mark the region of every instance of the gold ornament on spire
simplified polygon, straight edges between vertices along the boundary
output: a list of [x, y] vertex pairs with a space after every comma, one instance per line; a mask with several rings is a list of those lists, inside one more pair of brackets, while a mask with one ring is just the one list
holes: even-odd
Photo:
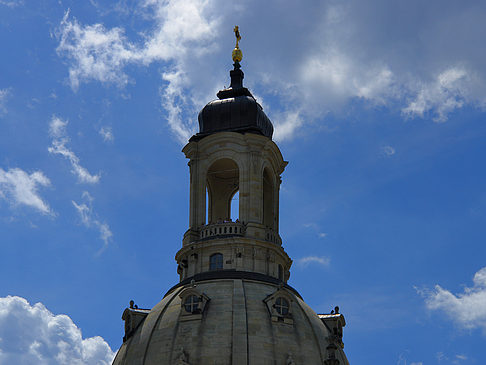
[[239, 47], [239, 42], [241, 39], [241, 37], [239, 31], [239, 27], [237, 26], [234, 27], [234, 31], [236, 38], [236, 45], [233, 51], [232, 52], [232, 58], [235, 63], [239, 63], [242, 59], [242, 52]]

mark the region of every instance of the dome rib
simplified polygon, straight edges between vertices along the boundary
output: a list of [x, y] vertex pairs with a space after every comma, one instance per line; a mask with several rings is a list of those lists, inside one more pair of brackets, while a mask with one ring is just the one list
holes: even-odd
[[[216, 279], [189, 284], [179, 287], [167, 294], [152, 310], [135, 332], [122, 346], [113, 365], [149, 365], [174, 364], [180, 361], [180, 354], [185, 353], [187, 357], [187, 364], [194, 365], [262, 364], [271, 361], [282, 364], [290, 358], [297, 364], [322, 364], [327, 358], [330, 332], [314, 311], [299, 297], [292, 291], [283, 286], [271, 283], [239, 278], [240, 279]], [[192, 289], [205, 293], [210, 300], [202, 314], [196, 314], [193, 319], [189, 318], [192, 314], [184, 312], [183, 299], [183, 292]], [[290, 321], [277, 320], [266, 305], [263, 300], [270, 296], [287, 297], [292, 301], [291, 308]], [[336, 355], [342, 365], [349, 365], [342, 350], [338, 348]]]
[[[154, 322], [153, 326], [150, 330], [150, 334], [147, 340], [145, 347], [144, 356], [143, 355], [142, 365], [145, 365], [145, 363], [151, 342], [154, 333], [165, 313], [173, 301], [184, 288], [180, 287], [171, 294], [165, 304], [163, 303], [165, 298], [153, 309], [155, 309], [160, 305], [162, 308]], [[171, 350], [171, 358], [174, 351], [173, 350], [174, 343], [172, 343]], [[147, 320], [149, 318], [146, 318], [146, 322]]]

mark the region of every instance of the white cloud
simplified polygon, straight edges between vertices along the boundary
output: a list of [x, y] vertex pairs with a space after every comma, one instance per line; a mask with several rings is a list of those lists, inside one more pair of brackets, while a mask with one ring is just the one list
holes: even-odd
[[274, 137], [276, 141], [280, 141], [293, 138], [297, 129], [302, 126], [303, 122], [304, 122], [299, 112], [297, 111], [288, 111], [280, 114], [275, 120], [274, 124], [275, 130]]
[[65, 129], [68, 123], [67, 121], [65, 122], [61, 120], [61, 119], [54, 116], [53, 116], [51, 120], [51, 122], [49, 126], [49, 132], [51, 136], [57, 139], [64, 138], [66, 134], [66, 133]]
[[105, 142], [113, 142], [114, 140], [114, 136], [111, 127], [102, 127], [99, 131], [99, 133], [102, 137]]
[[306, 223], [303, 225], [305, 228], [309, 228], [316, 232], [316, 233], [319, 238], [323, 238], [327, 237], [328, 234], [319, 230], [322, 229], [315, 223]]
[[50, 186], [50, 180], [40, 171], [36, 171], [30, 174], [18, 168], [11, 168], [6, 171], [0, 168], [0, 197], [6, 200], [13, 205], [25, 205], [33, 208], [44, 214], [53, 214], [53, 213], [49, 206], [40, 196], [37, 188]]
[[70, 60], [69, 77], [72, 89], [77, 90], [81, 82], [93, 80], [125, 86], [130, 79], [123, 69], [128, 64], [140, 64], [147, 65], [156, 61], [168, 62], [162, 73], [162, 79], [166, 85], [161, 89], [162, 105], [166, 109], [169, 126], [180, 140], [186, 142], [188, 138], [195, 130], [194, 122], [184, 122], [183, 114], [186, 109], [194, 109], [198, 91], [190, 88], [193, 79], [187, 75], [192, 72], [195, 74], [200, 71], [193, 68], [193, 63], [214, 48], [214, 39], [217, 21], [212, 10], [213, 2], [204, 0], [176, 1], [177, 0], [165, 1], [147, 0], [140, 6], [151, 14], [156, 25], [155, 30], [147, 36], [143, 43], [135, 44], [127, 40], [123, 29], [118, 27], [107, 29], [100, 24], [82, 26], [76, 19], [69, 19], [69, 11], [65, 14], [57, 33], [59, 44], [57, 50], [58, 54]]
[[[283, 104], [294, 106], [306, 124], [319, 120], [329, 113], [342, 117], [350, 113], [349, 104], [354, 101], [373, 106], [381, 106], [401, 111], [405, 118], [415, 117], [430, 118], [438, 122], [446, 121], [451, 113], [467, 106], [484, 108], [486, 99], [486, 89], [484, 81], [486, 77], [486, 68], [481, 61], [485, 57], [480, 37], [486, 30], [486, 25], [479, 22], [486, 6], [476, 7], [439, 6], [437, 1], [428, 2], [426, 9], [409, 4], [406, 14], [397, 7], [378, 1], [364, 2], [351, 0], [344, 2], [327, 2], [307, 7], [313, 11], [306, 12], [301, 3], [294, 6], [288, 5], [280, 23], [288, 25], [286, 29], [278, 28], [278, 35], [271, 31], [268, 35], [274, 39], [273, 45], [269, 42], [265, 43], [265, 53], [279, 59], [274, 62], [264, 55], [255, 61], [265, 74], [261, 79], [265, 86], [284, 100]], [[464, 30], [452, 33], [447, 31], [451, 23]], [[289, 24], [296, 24], [300, 32], [290, 33], [294, 28]], [[307, 25], [303, 27], [298, 19], [307, 19]], [[261, 14], [262, 18], [269, 12], [262, 9]], [[478, 25], [470, 28], [471, 22]], [[279, 53], [278, 47], [285, 51]]]
[[323, 266], [328, 266], [330, 262], [330, 258], [323, 256], [308, 256], [296, 260], [298, 265], [302, 267], [306, 267], [314, 263]]
[[6, 103], [8, 97], [10, 93], [10, 90], [8, 89], [0, 89], [0, 115], [5, 113], [7, 112]]
[[396, 152], [395, 148], [391, 147], [393, 146], [386, 145], [388, 146], [383, 146], [381, 149], [383, 155], [386, 156], [391, 156], [395, 154]]
[[162, 74], [162, 78], [165, 84], [161, 91], [162, 104], [168, 113], [167, 118], [169, 125], [180, 141], [186, 143], [189, 137], [196, 132], [196, 124], [193, 117], [206, 100], [215, 83], [208, 75], [200, 75], [206, 67], [201, 67], [201, 62], [207, 57], [211, 57], [217, 47], [216, 42], [220, 22], [216, 14], [224, 15], [214, 9], [223, 10], [224, 6], [216, 1], [199, 0], [181, 1], [161, 1], [154, 0], [146, 2], [155, 9], [157, 29], [146, 44], [145, 54], [150, 58], [154, 59], [172, 61], [171, 66], [165, 69]]
[[276, 140], [292, 139], [304, 125], [319, 121], [330, 113], [343, 117], [350, 113], [349, 104], [356, 100], [371, 106], [387, 107], [401, 112], [404, 118], [431, 118], [438, 122], [446, 121], [451, 113], [467, 106], [486, 107], [486, 67], [483, 61], [486, 56], [481, 35], [486, 31], [481, 15], [485, 12], [470, 6], [439, 6], [436, 0], [422, 6], [410, 5], [404, 13], [401, 8], [374, 1], [364, 3], [358, 0], [321, 2], [312, 0], [296, 3], [286, 3], [278, 21], [286, 26], [273, 26], [267, 22], [275, 14], [276, 2], [232, 4], [218, 0], [146, 0], [135, 9], [154, 23], [137, 39], [129, 40], [123, 27], [105, 28], [102, 24], [84, 25], [66, 14], [57, 32], [59, 41], [58, 54], [68, 60], [70, 85], [75, 91], [82, 82], [96, 81], [124, 86], [130, 81], [125, 67], [130, 64], [147, 65], [158, 61], [161, 65], [161, 100], [170, 128], [182, 143], [196, 130], [195, 116], [199, 108], [212, 97], [211, 93], [228, 81], [221, 68], [223, 64], [229, 65], [230, 46], [221, 53], [219, 47], [228, 44], [231, 34], [233, 14], [237, 12], [243, 23], [252, 23], [252, 28], [241, 27], [243, 52], [251, 57], [242, 62], [250, 84], [266, 98], [278, 99], [279, 107], [274, 107], [270, 116], [274, 122]]
[[71, 163], [72, 169], [72, 173], [78, 177], [79, 182], [93, 184], [98, 183], [100, 179], [100, 174], [94, 175], [90, 174], [86, 168], [80, 165], [80, 161], [76, 154], [67, 147], [69, 140], [66, 130], [66, 127], [69, 121], [64, 121], [53, 115], [49, 127], [49, 132], [52, 138], [52, 144], [48, 149], [49, 153], [61, 155]]
[[[302, 88], [304, 93], [302, 95], [317, 106], [323, 104], [332, 109], [329, 101], [340, 104], [346, 103], [351, 98], [361, 98], [376, 104], [385, 104], [388, 98], [395, 95], [394, 76], [392, 72], [387, 66], [383, 66], [361, 70], [353, 58], [339, 50], [330, 48], [327, 52], [327, 55], [323, 57], [322, 53], [314, 54], [309, 55], [307, 59], [302, 61], [298, 75], [298, 83]], [[316, 109], [312, 105], [306, 105], [306, 108]]]
[[83, 27], [75, 20], [69, 20], [69, 10], [61, 22], [58, 34], [57, 35], [60, 42], [57, 48], [58, 54], [62, 55], [74, 61], [69, 70], [69, 77], [72, 89], [77, 90], [81, 81], [97, 80], [103, 82], [110, 82], [122, 85], [128, 83], [128, 78], [126, 74], [121, 71], [123, 66], [137, 58], [137, 53], [134, 46], [126, 40], [123, 29], [115, 27], [109, 30], [105, 29], [101, 24], [90, 25]]
[[472, 84], [471, 75], [465, 69], [453, 67], [442, 72], [432, 82], [421, 84], [418, 88], [415, 98], [406, 107], [402, 109], [402, 113], [407, 116], [413, 117], [417, 116], [424, 117], [427, 112], [433, 112], [433, 121], [440, 122], [445, 122], [449, 114], [456, 109], [462, 108], [468, 99], [468, 87]]
[[74, 201], [72, 203], [78, 213], [81, 220], [82, 224], [89, 228], [94, 227], [99, 230], [100, 238], [104, 243], [103, 248], [98, 252], [100, 253], [106, 248], [113, 238], [113, 234], [110, 229], [109, 225], [105, 222], [101, 222], [93, 211], [92, 205], [93, 199], [89, 193], [85, 191], [82, 195], [84, 202], [79, 204]]
[[24, 1], [22, 0], [0, 0], [0, 5], [4, 5], [8, 7], [12, 8], [23, 5], [24, 3]]
[[406, 364], [413, 365], [423, 365], [423, 363], [421, 362], [414, 362], [408, 363], [407, 359], [405, 355], [406, 353], [407, 355], [410, 351], [408, 350], [403, 351], [405, 352], [400, 353], [396, 364], [399, 365], [408, 365]]
[[115, 356], [107, 343], [99, 336], [83, 339], [81, 331], [67, 315], [53, 315], [41, 302], [31, 305], [23, 298], [15, 296], [0, 297], [0, 364], [29, 365], [33, 364], [44, 365], [109, 365]]
[[438, 352], [437, 354], [436, 352], [436, 357], [439, 363], [440, 362], [444, 360], [447, 360], [448, 359], [443, 352]]
[[436, 285], [434, 290], [417, 290], [424, 297], [427, 308], [433, 311], [440, 311], [447, 315], [455, 324], [462, 328], [469, 329], [480, 328], [486, 332], [486, 267], [482, 267], [473, 277], [473, 286], [469, 288], [465, 288], [463, 293], [455, 294], [448, 290]]
[[[472, 29], [454, 34], [457, 39], [447, 39], [445, 18], [456, 23], [469, 22], [479, 15], [471, 14], [471, 8], [443, 7], [440, 11], [428, 12], [411, 5], [407, 10], [408, 22], [398, 7], [390, 6], [383, 8], [380, 2], [369, 2], [366, 7], [359, 1], [349, 1], [345, 3], [330, 2], [312, 15], [309, 23], [313, 30], [309, 32], [307, 49], [299, 50], [300, 46], [292, 45], [302, 57], [291, 57], [294, 61], [290, 70], [272, 69], [267, 80], [284, 80], [290, 85], [296, 86], [297, 91], [288, 99], [301, 105], [300, 110], [305, 112], [304, 118], [312, 120], [331, 111], [345, 116], [347, 103], [359, 98], [368, 104], [392, 107], [398, 106], [405, 117], [431, 118], [438, 122], [446, 121], [450, 113], [467, 105], [484, 107], [486, 96], [484, 81], [486, 68], [477, 61], [484, 58], [481, 50], [472, 47], [465, 52], [460, 49], [465, 39], [478, 40], [477, 34], [485, 33], [486, 27], [482, 25], [471, 34]], [[448, 42], [447, 50], [433, 47], [443, 42]], [[428, 6], [438, 9], [433, 0]], [[427, 37], [427, 41], [417, 41], [419, 37]], [[390, 25], [391, 19], [397, 19], [396, 24]], [[406, 32], [401, 28], [407, 23]], [[281, 71], [287, 71], [284, 78]], [[291, 22], [295, 19], [284, 19]], [[382, 28], [386, 24], [386, 30]]]
[[468, 356], [467, 356], [463, 354], [450, 355], [448, 356], [442, 352], [440, 352], [436, 353], [437, 362], [441, 363], [446, 360], [448, 363], [457, 364], [462, 364], [464, 360], [465, 361], [468, 360]]

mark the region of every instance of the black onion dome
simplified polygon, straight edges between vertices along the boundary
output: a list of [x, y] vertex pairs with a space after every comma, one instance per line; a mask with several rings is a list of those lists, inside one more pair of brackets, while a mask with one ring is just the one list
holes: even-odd
[[273, 126], [270, 120], [264, 112], [262, 107], [255, 99], [249, 90], [243, 86], [243, 82], [244, 73], [241, 71], [239, 63], [235, 62], [235, 69], [230, 71], [231, 81], [231, 85], [229, 88], [219, 91], [217, 95], [218, 99], [209, 102], [200, 112], [198, 118], [200, 128], [198, 133], [190, 139], [202, 139], [206, 136], [217, 132], [228, 131], [244, 133], [254, 133], [263, 135], [271, 139], [273, 134]]

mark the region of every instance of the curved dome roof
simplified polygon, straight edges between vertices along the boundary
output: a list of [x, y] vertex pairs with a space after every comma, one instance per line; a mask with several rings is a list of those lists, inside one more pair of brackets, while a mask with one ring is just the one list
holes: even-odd
[[[287, 283], [292, 262], [282, 247], [278, 232], [278, 182], [286, 164], [277, 146], [271, 141], [273, 125], [249, 91], [242, 86], [243, 75], [239, 63], [235, 61], [230, 88], [217, 92], [218, 99], [207, 104], [199, 114], [200, 132], [193, 136], [184, 151], [190, 162], [190, 227], [184, 235], [182, 247], [176, 255], [180, 282], [172, 288], [153, 309], [140, 309], [131, 302], [122, 315], [125, 325], [124, 341], [114, 360], [112, 365], [317, 365], [349, 365], [343, 350], [342, 335], [345, 321], [337, 306], [331, 313], [317, 315]], [[240, 192], [239, 219], [233, 221], [227, 213], [235, 188]], [[205, 225], [206, 217], [206, 212], [211, 212], [211, 218]], [[206, 193], [209, 189], [209, 202], [206, 206]]]
[[211, 101], [203, 108], [199, 114], [198, 119], [200, 130], [192, 139], [200, 139], [210, 134], [223, 131], [245, 132], [261, 134], [271, 139], [273, 134], [273, 126], [270, 120], [264, 112], [262, 107], [255, 99], [249, 90], [243, 87], [242, 81], [244, 77], [244, 73], [239, 69], [239, 64], [235, 64], [235, 69], [230, 71], [231, 81], [231, 87], [217, 92], [218, 99]]
[[[222, 364], [327, 364], [330, 358], [339, 360], [338, 364], [344, 365], [349, 364], [340, 346], [332, 345], [332, 331], [310, 307], [306, 305], [297, 293], [289, 287], [256, 280], [242, 278], [210, 280], [176, 286], [154, 307], [134, 329], [131, 336], [125, 340], [112, 365], [138, 364], [142, 365], [175, 364], [207, 365]], [[285, 305], [285, 300], [288, 305], [287, 313], [280, 316], [277, 312], [279, 305]], [[187, 303], [192, 306], [194, 302], [198, 303], [199, 309], [190, 314], [186, 309]], [[195, 301], [194, 297], [201, 298], [199, 302]]]

